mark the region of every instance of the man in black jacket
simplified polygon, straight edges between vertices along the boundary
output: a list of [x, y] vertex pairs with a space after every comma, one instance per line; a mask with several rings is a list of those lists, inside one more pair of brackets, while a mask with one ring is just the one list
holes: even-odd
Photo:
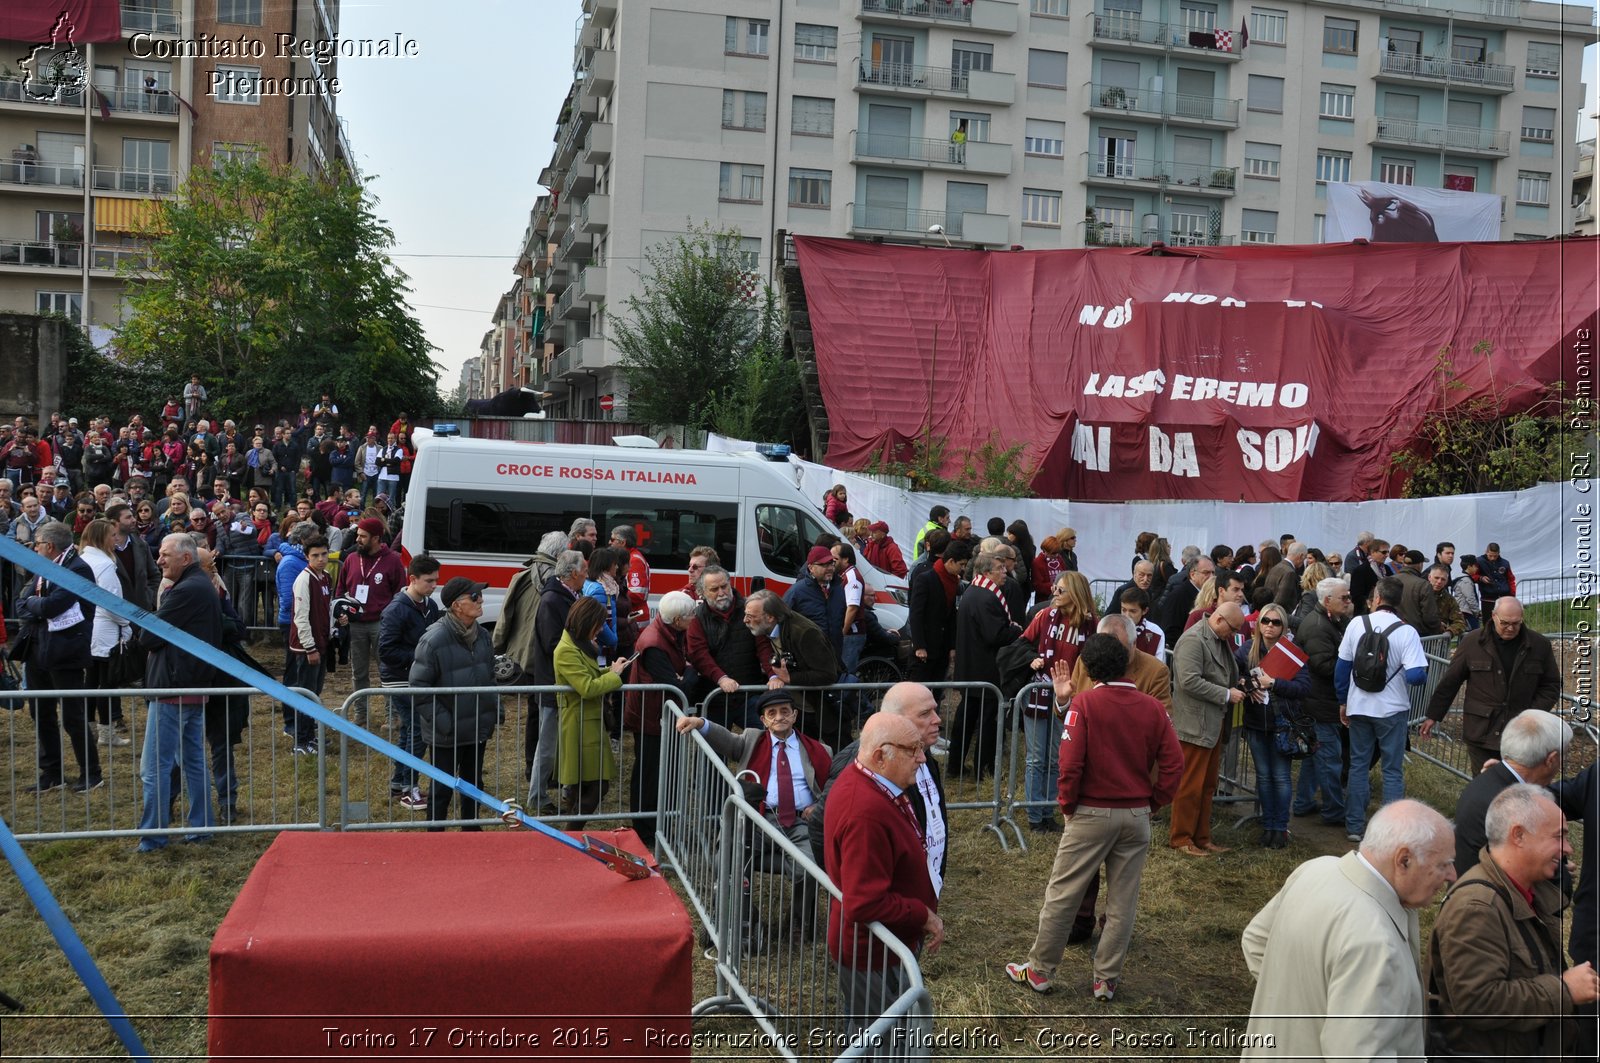
[[755, 592], [746, 600], [745, 625], [755, 637], [759, 657], [763, 643], [767, 644], [771, 671], [767, 683], [770, 690], [789, 686], [811, 688], [800, 692], [801, 717], [797, 729], [834, 749], [847, 743], [849, 729], [830, 692], [819, 689], [829, 687], [838, 681], [838, 659], [823, 631], [805, 617], [791, 610], [775, 592], [764, 590]]
[[[996, 554], [975, 557], [972, 566], [974, 576], [957, 609], [954, 674], [955, 682], [1000, 684], [996, 653], [1019, 637], [1022, 629], [1012, 621], [1002, 592], [1006, 574], [1005, 561]], [[957, 775], [962, 777], [968, 748], [976, 747], [972, 778], [981, 780], [985, 774], [995, 772], [996, 732], [1000, 709], [996, 693], [990, 689], [964, 690], [949, 760]]]
[[971, 543], [951, 541], [946, 546], [940, 558], [913, 574], [910, 585], [908, 623], [913, 652], [910, 678], [926, 682], [942, 682], [948, 674], [950, 654], [953, 648], [956, 624], [956, 601], [961, 581], [972, 555]]
[[722, 726], [759, 726], [759, 718], [750, 706], [753, 700], [738, 688], [765, 683], [767, 674], [759, 657], [756, 636], [744, 625], [745, 601], [733, 587], [730, 574], [719, 565], [707, 565], [697, 580], [700, 601], [684, 637], [685, 657], [700, 682], [690, 696], [698, 702], [715, 691], [718, 696], [707, 704], [705, 715]]
[[1175, 576], [1164, 593], [1157, 609], [1159, 615], [1158, 622], [1164, 631], [1167, 646], [1175, 646], [1185, 629], [1185, 624], [1197, 598], [1199, 590], [1204, 583], [1215, 576], [1215, 565], [1208, 556], [1201, 556], [1187, 569]]
[[[204, 841], [213, 820], [205, 752], [204, 711], [208, 696], [185, 691], [215, 685], [213, 666], [146, 629], [138, 636], [141, 647], [150, 653], [146, 663], [145, 686], [153, 692], [140, 764], [144, 807], [139, 826], [141, 830], [165, 829], [169, 826], [170, 780], [173, 764], [181, 760], [185, 787], [190, 796], [187, 841]], [[157, 560], [163, 575], [172, 582], [161, 597], [156, 617], [213, 647], [219, 646], [223, 625], [220, 596], [200, 564], [193, 540], [187, 535], [168, 535], [162, 542]], [[146, 836], [138, 846], [138, 852], [151, 852], [168, 844], [167, 836]]]
[[[86, 688], [86, 671], [93, 661], [90, 648], [95, 606], [41, 575], [24, 579], [14, 614], [23, 621], [30, 645], [26, 659], [26, 679], [29, 690], [37, 692]], [[37, 735], [37, 780], [24, 793], [44, 793], [63, 784], [61, 728], [66, 730], [80, 769], [80, 778], [72, 789], [85, 793], [103, 785], [94, 729], [90, 726], [88, 702], [83, 698], [60, 699], [61, 718], [58, 724], [56, 697], [35, 695], [29, 700]], [[77, 555], [70, 527], [54, 520], [37, 528], [32, 544], [38, 556], [94, 583], [92, 569]]]
[[1571, 726], [1553, 714], [1542, 710], [1529, 709], [1519, 714], [1506, 726], [1502, 739], [1502, 759], [1475, 776], [1462, 791], [1457, 801], [1455, 818], [1456, 870], [1459, 877], [1479, 863], [1480, 851], [1488, 842], [1485, 821], [1489, 806], [1501, 791], [1520, 782], [1549, 787], [1556, 782], [1573, 736]]
[[[534, 686], [555, 686], [553, 655], [564, 631], [567, 614], [581, 593], [586, 573], [586, 562], [579, 550], [561, 551], [551, 576], [544, 585], [535, 615], [532, 670]], [[536, 694], [535, 709], [530, 709], [525, 738], [525, 753], [530, 785], [530, 803], [537, 805], [537, 814], [555, 815], [556, 807], [547, 792], [556, 770], [559, 732], [559, 713], [555, 692]]]
[[[425, 554], [413, 559], [408, 567], [408, 584], [385, 608], [380, 617], [378, 643], [379, 677], [383, 686], [406, 687], [418, 640], [443, 613], [431, 598], [438, 584], [439, 561]], [[389, 702], [393, 729], [391, 738], [400, 749], [414, 756], [421, 756], [424, 743], [416, 724], [412, 698], [408, 695], [392, 695]], [[425, 810], [428, 804], [419, 789], [417, 771], [396, 759], [390, 781], [390, 797], [412, 812]]]
[[1297, 816], [1308, 816], [1319, 813], [1325, 825], [1341, 825], [1346, 821], [1342, 778], [1348, 759], [1346, 730], [1340, 721], [1338, 697], [1333, 683], [1339, 648], [1352, 613], [1352, 596], [1348, 584], [1335, 576], [1320, 581], [1316, 588], [1317, 606], [1302, 619], [1294, 637], [1308, 657], [1306, 667], [1312, 688], [1301, 704], [1316, 726], [1317, 746], [1311, 760], [1302, 761], [1292, 812]]

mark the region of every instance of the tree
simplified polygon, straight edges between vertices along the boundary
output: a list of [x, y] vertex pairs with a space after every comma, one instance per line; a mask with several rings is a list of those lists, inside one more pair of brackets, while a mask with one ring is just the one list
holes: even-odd
[[783, 347], [781, 314], [770, 286], [759, 282], [744, 268], [738, 231], [691, 225], [689, 232], [645, 251], [645, 268], [638, 271], [644, 291], [626, 301], [627, 316], [614, 324], [613, 339], [623, 355], [622, 365], [628, 384], [629, 417], [657, 425], [681, 424], [691, 431], [713, 430], [744, 439], [793, 441], [804, 420], [798, 366]]
[[[1559, 481], [1571, 476], [1571, 455], [1585, 452], [1593, 443], [1572, 426], [1580, 421], [1572, 416], [1560, 382], [1552, 385], [1526, 409], [1509, 415], [1491, 370], [1488, 394], [1462, 401], [1456, 393], [1466, 390], [1452, 346], [1445, 345], [1437, 352], [1435, 366], [1439, 405], [1424, 419], [1415, 442], [1393, 454], [1392, 467], [1408, 477], [1402, 495], [1410, 498], [1525, 489], [1543, 481]], [[1482, 341], [1472, 346], [1466, 360], [1479, 357], [1492, 362], [1492, 344]]]
[[152, 239], [148, 266], [131, 272], [130, 317], [116, 343], [128, 363], [160, 374], [173, 387], [198, 372], [216, 406], [239, 418], [284, 413], [328, 390], [351, 421], [388, 417], [401, 410], [425, 412], [437, 407], [437, 374], [423, 330], [406, 306], [407, 282], [388, 257], [394, 234], [373, 214], [374, 201], [364, 186], [340, 169], [323, 176], [252, 164], [232, 164], [220, 170], [196, 167], [175, 200], [164, 203], [147, 235]]

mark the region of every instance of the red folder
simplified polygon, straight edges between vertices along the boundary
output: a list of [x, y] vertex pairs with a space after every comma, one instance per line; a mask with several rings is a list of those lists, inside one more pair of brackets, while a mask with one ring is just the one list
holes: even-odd
[[1289, 636], [1283, 636], [1260, 662], [1260, 668], [1275, 680], [1287, 681], [1293, 679], [1305, 665], [1308, 659], [1304, 650], [1293, 643]]

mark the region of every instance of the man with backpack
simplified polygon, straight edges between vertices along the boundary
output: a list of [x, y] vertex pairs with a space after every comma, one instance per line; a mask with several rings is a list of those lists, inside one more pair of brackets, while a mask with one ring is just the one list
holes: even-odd
[[1370, 786], [1369, 773], [1376, 755], [1381, 756], [1383, 776], [1383, 806], [1404, 797], [1403, 757], [1405, 752], [1410, 701], [1406, 687], [1424, 684], [1428, 666], [1418, 633], [1397, 615], [1405, 587], [1397, 576], [1380, 579], [1368, 600], [1368, 613], [1351, 622], [1342, 638], [1335, 667], [1335, 686], [1340, 705], [1340, 718], [1350, 732], [1350, 766], [1346, 797], [1347, 840], [1359, 842], [1365, 833]]

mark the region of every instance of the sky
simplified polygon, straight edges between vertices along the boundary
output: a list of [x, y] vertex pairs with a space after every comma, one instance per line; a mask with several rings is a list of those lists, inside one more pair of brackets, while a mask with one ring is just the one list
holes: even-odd
[[[512, 269], [534, 200], [543, 192], [536, 177], [551, 157], [556, 116], [571, 83], [573, 46], [582, 0], [346, 0], [341, 5], [339, 36], [348, 40], [391, 38], [397, 33], [418, 43], [415, 57], [340, 60], [338, 112], [345, 120], [356, 160], [378, 200], [377, 212], [395, 232], [395, 263], [411, 278], [414, 312], [432, 341], [443, 393], [455, 388], [463, 362], [476, 356], [499, 297], [513, 282]], [[1591, 115], [1596, 97], [1596, 47], [1588, 48], [1583, 66]], [[1579, 139], [1595, 136], [1593, 121], [1580, 122]], [[456, 10], [471, 17], [442, 17]]]

